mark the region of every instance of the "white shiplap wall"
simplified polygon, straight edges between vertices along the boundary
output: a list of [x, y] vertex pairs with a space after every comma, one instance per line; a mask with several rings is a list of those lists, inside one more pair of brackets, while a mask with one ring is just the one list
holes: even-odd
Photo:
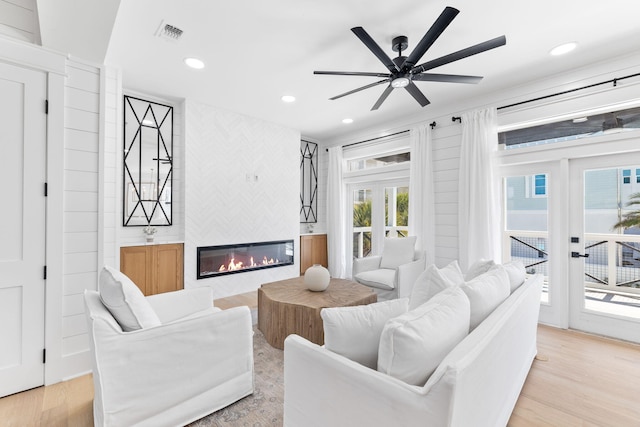
[[86, 319], [84, 314], [83, 293], [85, 289], [96, 289], [97, 273], [101, 251], [98, 244], [99, 234], [99, 214], [100, 150], [100, 105], [101, 71], [98, 67], [69, 59], [66, 68], [64, 114], [64, 179], [63, 204], [64, 208], [63, 243], [63, 282], [61, 356], [64, 365], [63, 376], [71, 376], [89, 369], [89, 344]]
[[39, 32], [37, 20], [36, 5], [36, 0], [0, 0], [0, 33], [19, 40], [32, 43], [39, 43]]
[[458, 185], [461, 136], [462, 128], [459, 123], [448, 124], [447, 117], [436, 121], [444, 125], [437, 126], [432, 131], [434, 180], [435, 228], [435, 264], [441, 267], [458, 258]]

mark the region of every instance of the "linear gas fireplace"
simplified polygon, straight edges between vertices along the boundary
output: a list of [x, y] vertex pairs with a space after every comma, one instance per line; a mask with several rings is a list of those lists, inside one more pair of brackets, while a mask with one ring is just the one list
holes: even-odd
[[291, 240], [277, 241], [202, 247], [197, 247], [197, 279], [209, 278], [224, 275], [290, 265], [294, 265], [294, 244], [292, 239]]

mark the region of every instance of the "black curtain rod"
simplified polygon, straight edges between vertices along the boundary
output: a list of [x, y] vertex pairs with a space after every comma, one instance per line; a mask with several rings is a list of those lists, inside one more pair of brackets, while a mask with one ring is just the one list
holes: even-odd
[[581, 87], [568, 90], [527, 100], [511, 104], [504, 106], [498, 107], [497, 110], [500, 110], [533, 102], [541, 100], [582, 90], [606, 84], [613, 83], [613, 86], [616, 87], [618, 81], [624, 80], [630, 78], [640, 76], [640, 73], [628, 75], [623, 77], [615, 78], [605, 81], [588, 85]]
[[[407, 130], [400, 131], [395, 133], [365, 140], [348, 144], [342, 146], [343, 149], [352, 146], [358, 145], [364, 143], [375, 141], [381, 139], [390, 137], [403, 134], [411, 131], [407, 129]], [[328, 148], [325, 150], [328, 151]]]

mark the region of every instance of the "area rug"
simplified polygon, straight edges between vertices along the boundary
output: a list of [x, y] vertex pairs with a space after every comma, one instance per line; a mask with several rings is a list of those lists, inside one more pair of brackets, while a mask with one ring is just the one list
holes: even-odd
[[197, 421], [189, 425], [189, 427], [267, 427], [283, 425], [284, 380], [283, 372], [284, 366], [284, 358], [283, 351], [272, 347], [267, 343], [262, 333], [254, 325], [254, 393], [227, 407]]

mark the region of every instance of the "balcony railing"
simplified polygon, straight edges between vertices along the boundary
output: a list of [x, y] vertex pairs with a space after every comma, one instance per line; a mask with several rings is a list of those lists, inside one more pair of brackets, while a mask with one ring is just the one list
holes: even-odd
[[[585, 253], [588, 257], [584, 258], [585, 266], [585, 286], [589, 288], [606, 290], [612, 292], [620, 292], [640, 295], [640, 236], [636, 235], [616, 234], [597, 234], [589, 233], [584, 235], [585, 243]], [[503, 236], [503, 246], [509, 248], [511, 259], [521, 259], [529, 273], [541, 273], [548, 277], [548, 232], [517, 231], [506, 231]]]
[[[353, 227], [353, 253], [355, 257], [360, 258], [370, 255], [371, 251], [371, 237], [372, 227]], [[409, 234], [407, 226], [385, 226], [385, 236], [389, 236], [389, 233], [393, 230], [397, 231], [397, 237], [405, 237]]]

